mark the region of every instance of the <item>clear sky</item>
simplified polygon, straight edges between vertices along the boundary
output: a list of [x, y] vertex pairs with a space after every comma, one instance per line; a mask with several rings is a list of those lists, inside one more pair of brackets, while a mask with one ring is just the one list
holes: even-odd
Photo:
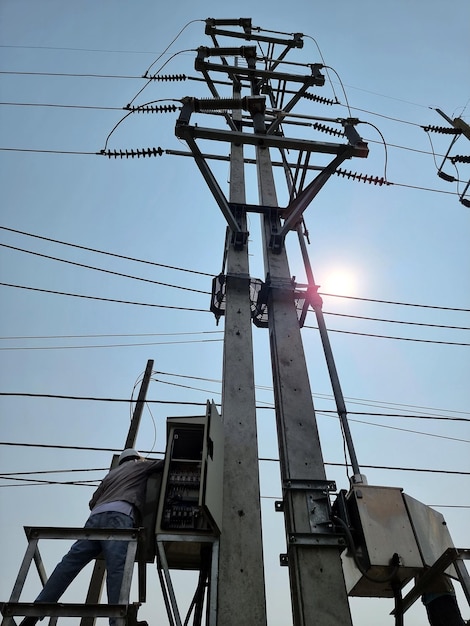
[[[168, 62], [161, 73], [194, 75], [195, 48], [212, 43], [204, 34], [205, 17], [252, 17], [254, 26], [287, 33], [304, 32], [306, 44], [295, 60], [306, 63], [322, 62], [333, 69], [319, 95], [340, 100], [335, 107], [304, 101], [301, 113], [339, 118], [351, 114], [365, 123], [357, 127], [369, 143], [370, 157], [347, 162], [344, 169], [388, 179], [390, 186], [376, 186], [333, 176], [304, 215], [311, 237], [310, 257], [321, 292], [360, 299], [324, 296], [324, 309], [359, 460], [370, 484], [395, 486], [444, 513], [456, 546], [470, 548], [469, 447], [470, 210], [458, 201], [470, 167], [446, 162], [444, 170], [462, 182], [448, 183], [436, 175], [452, 137], [425, 133], [421, 126], [447, 124], [435, 109], [470, 122], [469, 4], [466, 0], [306, 3], [299, 0], [254, 3], [241, 0], [234, 9], [215, 1], [162, 3], [147, 1], [0, 0], [0, 96], [1, 282], [14, 286], [1, 286], [1, 386], [0, 538], [2, 553], [0, 600], [7, 600], [26, 547], [23, 525], [82, 526], [93, 489], [109, 465], [112, 451], [122, 449], [129, 426], [130, 402], [97, 401], [102, 398], [129, 400], [149, 358], [156, 363], [136, 447], [160, 457], [165, 445], [165, 417], [200, 413], [207, 398], [221, 399], [223, 318], [218, 327], [208, 309], [211, 277], [221, 271], [225, 222], [192, 159], [167, 155], [144, 159], [109, 159], [98, 155], [112, 129], [125, 116], [124, 105], [189, 96], [210, 97], [203, 83], [193, 81], [148, 83], [140, 77], [163, 52], [152, 72]], [[277, 563], [285, 548], [282, 521], [272, 502], [281, 495], [276, 461], [260, 462], [269, 626], [291, 625], [287, 573]], [[335, 406], [312, 313], [302, 332], [328, 476], [342, 488], [348, 487], [340, 428], [330, 412]], [[173, 133], [177, 112], [129, 116], [108, 139], [109, 150], [161, 147], [165, 150], [185, 150]], [[258, 405], [272, 406], [270, 359], [266, 330], [253, 328]], [[393, 624], [391, 600], [351, 600], [354, 624], [370, 626]], [[277, 458], [273, 410], [259, 409], [259, 457]], [[250, 216], [250, 274], [264, 279], [257, 215]], [[157, 577], [148, 578], [156, 593], [138, 616], [165, 625]], [[288, 238], [291, 272], [301, 283], [305, 278], [293, 234]], [[418, 602], [407, 615], [406, 626], [424, 624], [424, 609]], [[49, 572], [65, 547], [49, 546], [42, 552]], [[248, 202], [257, 202], [256, 176], [249, 172]], [[461, 136], [451, 154], [468, 155], [469, 141]], [[40, 586], [33, 575], [23, 598], [32, 601]], [[227, 164], [213, 166], [225, 190], [228, 173]], [[333, 140], [306, 128], [304, 138]], [[285, 190], [279, 189], [280, 205], [286, 204]], [[470, 611], [460, 595], [464, 618]], [[77, 586], [66, 597], [77, 600]], [[58, 399], [54, 395], [97, 400]]]

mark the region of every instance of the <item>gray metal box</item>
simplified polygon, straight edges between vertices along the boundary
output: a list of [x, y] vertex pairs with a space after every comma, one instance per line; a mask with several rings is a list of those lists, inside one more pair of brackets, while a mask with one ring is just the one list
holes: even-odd
[[169, 568], [188, 569], [199, 569], [202, 548], [208, 536], [218, 536], [222, 524], [223, 462], [224, 444], [222, 423], [214, 403], [208, 402], [206, 412], [204, 416], [172, 417], [167, 418], [167, 441], [161, 491], [156, 523], [156, 539], [164, 541]]
[[[347, 506], [351, 524], [354, 529], [354, 541], [356, 553], [366, 575], [358, 568], [349, 550], [342, 554], [343, 567], [348, 594], [352, 596], [375, 597], [394, 597], [390, 576], [395, 573], [395, 579], [399, 580], [402, 586], [414, 577], [424, 566], [400, 488], [362, 485], [354, 485], [346, 497]], [[394, 553], [400, 556], [400, 565], [397, 570], [391, 563]]]
[[[446, 550], [454, 546], [450, 533], [448, 529], [443, 515], [426, 505], [406, 494], [403, 495], [404, 500], [415, 535], [424, 565], [430, 568]], [[457, 573], [453, 565], [444, 572], [454, 578], [458, 579]]]

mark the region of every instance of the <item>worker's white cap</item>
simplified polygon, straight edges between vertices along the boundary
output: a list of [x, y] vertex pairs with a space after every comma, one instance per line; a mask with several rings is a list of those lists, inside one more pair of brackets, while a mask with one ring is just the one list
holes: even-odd
[[127, 461], [133, 459], [141, 459], [140, 455], [138, 451], [132, 448], [128, 448], [130, 449], [126, 449], [120, 454], [119, 459], [118, 465], [120, 465], [125, 461]]

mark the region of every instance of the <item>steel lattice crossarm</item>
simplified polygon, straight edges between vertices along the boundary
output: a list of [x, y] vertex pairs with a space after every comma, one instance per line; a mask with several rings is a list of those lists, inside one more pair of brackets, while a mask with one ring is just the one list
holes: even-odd
[[[457, 163], [470, 163], [470, 156], [466, 155], [455, 155], [451, 157], [450, 153], [454, 145], [460, 136], [463, 136], [470, 140], [470, 127], [462, 118], [451, 118], [438, 108], [436, 110], [450, 125], [450, 127], [423, 126], [423, 130], [427, 132], [434, 132], [453, 135], [453, 138], [447, 151], [437, 172], [439, 177], [447, 182], [458, 182], [458, 178], [448, 173], [443, 170], [446, 161], [449, 160], [455, 167]], [[470, 199], [467, 194], [470, 188], [470, 181], [469, 179], [463, 190], [459, 194], [459, 199], [462, 204], [468, 208], [470, 207]]]
[[[307, 207], [329, 178], [345, 160], [353, 157], [364, 158], [368, 157], [368, 147], [355, 129], [360, 120], [353, 118], [331, 118], [297, 115], [292, 112], [301, 99], [312, 95], [306, 91], [311, 87], [322, 87], [326, 81], [321, 72], [322, 65], [315, 63], [305, 64], [286, 62], [285, 57], [289, 51], [303, 46], [302, 34], [296, 33], [290, 38], [274, 37], [256, 32], [247, 17], [237, 20], [206, 20], [206, 33], [211, 36], [215, 47], [198, 47], [195, 67], [204, 77], [213, 98], [186, 97], [182, 99], [183, 106], [175, 128], [175, 135], [187, 143], [198, 166], [232, 232], [232, 242], [238, 249], [246, 244], [248, 234], [241, 227], [240, 213], [250, 211], [249, 205], [234, 205], [228, 201], [210, 168], [207, 157], [200, 148], [199, 142], [204, 141], [279, 150], [289, 188], [290, 202], [286, 207], [262, 207], [266, 211], [271, 210], [283, 220], [282, 228], [272, 232], [270, 246], [275, 251], [281, 251], [287, 233], [297, 227]], [[288, 123], [302, 125], [303, 117], [339, 125], [339, 131], [319, 123], [309, 125], [317, 131], [343, 136], [347, 142], [327, 142], [285, 135], [282, 127]], [[243, 89], [250, 95], [238, 98], [222, 97], [218, 90], [219, 83], [211, 75], [226, 74], [241, 95]], [[235, 37], [266, 44], [268, 53], [258, 57], [257, 47], [252, 45], [236, 47], [219, 45], [219, 36]], [[214, 114], [225, 119], [228, 128], [212, 128], [194, 123], [193, 114]], [[316, 167], [319, 171], [310, 182], [306, 176], [312, 169], [309, 158], [313, 155], [334, 155], [333, 161]], [[286, 156], [296, 152], [298, 156], [296, 166], [288, 164]], [[290, 72], [291, 66], [309, 68], [308, 74]], [[219, 26], [240, 26], [243, 32], [222, 30]], [[232, 111], [246, 111], [248, 115], [240, 115], [235, 120]], [[279, 70], [281, 64], [288, 64], [289, 71]], [[221, 58], [219, 64], [207, 60], [214, 57]]]

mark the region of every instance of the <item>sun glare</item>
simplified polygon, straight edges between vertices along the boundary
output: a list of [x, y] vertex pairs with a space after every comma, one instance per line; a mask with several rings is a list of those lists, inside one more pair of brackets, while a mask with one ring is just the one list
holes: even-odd
[[321, 286], [319, 291], [326, 293], [337, 295], [351, 296], [356, 294], [357, 288], [357, 280], [355, 275], [350, 270], [344, 269], [337, 269], [327, 272], [321, 276], [319, 281]]

